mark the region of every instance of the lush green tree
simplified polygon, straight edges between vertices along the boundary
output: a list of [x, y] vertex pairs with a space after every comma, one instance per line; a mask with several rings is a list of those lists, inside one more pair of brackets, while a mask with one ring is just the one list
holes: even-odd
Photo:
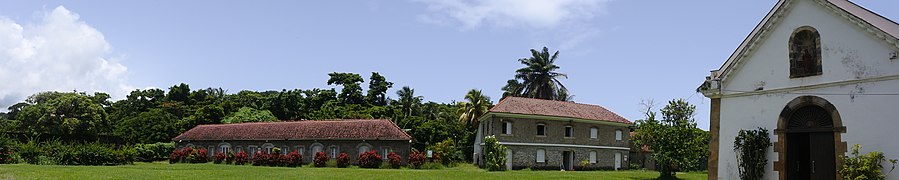
[[560, 67], [554, 64], [559, 54], [558, 50], [550, 56], [549, 48], [544, 47], [542, 51], [531, 49], [532, 57], [519, 59], [519, 62], [526, 66], [517, 70], [516, 71], [515, 79], [508, 81], [506, 86], [502, 88], [504, 91], [504, 96], [512, 95], [513, 96], [535, 98], [553, 100], [568, 101], [570, 97], [567, 89], [559, 80], [559, 78], [567, 78], [566, 74], [556, 72]]
[[221, 122], [227, 124], [232, 123], [255, 122], [273, 122], [278, 120], [270, 111], [266, 110], [258, 110], [253, 108], [247, 107], [243, 107], [236, 112], [226, 117]]
[[172, 138], [183, 132], [179, 119], [174, 115], [160, 108], [153, 108], [146, 112], [142, 112], [135, 116], [124, 119], [117, 127], [116, 134], [130, 143], [145, 143], [166, 142], [170, 142]]
[[646, 119], [636, 121], [636, 136], [633, 137], [636, 144], [641, 146], [646, 145], [655, 152], [651, 155], [657, 163], [661, 178], [673, 178], [677, 170], [694, 169], [701, 164], [704, 159], [708, 157], [708, 134], [697, 128], [693, 117], [695, 114], [695, 106], [688, 103], [682, 99], [671, 100], [665, 107], [661, 109], [662, 116], [662, 120], [656, 120], [656, 115], [649, 106], [645, 113]]
[[387, 81], [385, 77], [376, 72], [372, 72], [369, 83], [369, 89], [366, 95], [366, 101], [370, 104], [374, 106], [384, 106], [388, 104], [387, 97], [387, 92], [390, 87], [391, 89], [394, 83]]
[[478, 123], [478, 119], [483, 115], [487, 113], [492, 103], [487, 96], [483, 95], [481, 91], [476, 89], [472, 89], [465, 95], [465, 99], [469, 102], [459, 102], [459, 110], [461, 115], [459, 117], [459, 121], [467, 125], [469, 129], [477, 129]]
[[42, 92], [31, 96], [25, 101], [29, 104], [18, 112], [16, 119], [21, 122], [20, 129], [33, 134], [37, 134], [46, 133], [60, 135], [84, 135], [91, 136], [106, 132], [110, 132], [110, 125], [107, 120], [107, 114], [100, 103], [94, 102], [95, 97], [87, 95], [83, 92], [73, 92], [69, 93], [53, 92]]
[[412, 116], [415, 111], [421, 103], [423, 98], [422, 96], [414, 96], [414, 90], [408, 86], [404, 86], [404, 87], [397, 91], [398, 98], [397, 102], [402, 108], [404, 116]]
[[184, 83], [180, 83], [179, 85], [175, 85], [169, 88], [169, 92], [167, 93], [165, 97], [167, 101], [171, 101], [180, 102], [187, 104], [189, 104], [189, 98], [191, 91], [189, 85], [188, 85]]
[[362, 94], [362, 89], [360, 83], [365, 82], [359, 74], [351, 73], [340, 73], [334, 72], [329, 74], [330, 78], [327, 82], [329, 86], [331, 84], [344, 86], [342, 87], [341, 92], [338, 96], [338, 98], [342, 104], [364, 104], [364, 98]]

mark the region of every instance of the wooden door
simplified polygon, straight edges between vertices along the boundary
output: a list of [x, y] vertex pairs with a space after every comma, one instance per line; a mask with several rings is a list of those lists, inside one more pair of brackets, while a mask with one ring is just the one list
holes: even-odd
[[822, 180], [828, 180], [835, 179], [836, 175], [836, 164], [833, 134], [832, 132], [819, 132], [815, 133], [809, 133], [810, 148], [811, 148], [809, 159], [811, 164], [811, 179]]

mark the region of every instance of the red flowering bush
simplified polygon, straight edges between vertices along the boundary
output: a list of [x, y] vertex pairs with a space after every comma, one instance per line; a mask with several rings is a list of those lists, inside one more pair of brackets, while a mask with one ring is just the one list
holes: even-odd
[[444, 162], [442, 160], [442, 155], [438, 153], [432, 153], [432, 157], [430, 158], [430, 162], [440, 163]]
[[324, 167], [326, 164], [330, 159], [330, 158], [326, 153], [322, 152], [317, 152], [314, 157], [314, 158], [313, 162], [315, 167]]
[[302, 162], [302, 155], [299, 154], [297, 150], [295, 150], [291, 152], [284, 156], [282, 156], [286, 158], [286, 162], [285, 165], [289, 167], [296, 167], [301, 166]]
[[358, 161], [360, 167], [365, 168], [378, 168], [382, 162], [382, 156], [379, 155], [377, 151], [373, 150], [371, 151], [365, 152], [359, 156]]
[[248, 159], [248, 154], [244, 151], [242, 151], [234, 155], [234, 164], [237, 165], [243, 165], [247, 163], [249, 158]]
[[204, 163], [208, 162], [208, 157], [207, 150], [205, 149], [197, 149], [199, 150], [194, 150], [191, 157], [194, 158], [190, 161], [193, 163]]
[[4, 138], [6, 137], [0, 137], [0, 164], [6, 164], [11, 163], [13, 162], [12, 157], [12, 151], [10, 147], [10, 142], [12, 141]]
[[386, 156], [388, 157], [388, 161], [392, 168], [400, 168], [402, 161], [402, 157], [396, 153], [395, 152], [391, 152]]
[[169, 163], [172, 164], [174, 163], [185, 162], [185, 161], [187, 157], [193, 150], [193, 149], [188, 147], [186, 148], [178, 149], [174, 149], [171, 154], [169, 159]]
[[414, 151], [409, 154], [408, 162], [411, 167], [416, 169], [420, 168], [422, 164], [424, 164], [426, 160], [425, 155], [418, 151]]
[[339, 156], [336, 157], [337, 167], [342, 168], [348, 167], [350, 163], [350, 158], [348, 154], [344, 152], [341, 153], [337, 155]]
[[254, 155], [252, 161], [252, 165], [256, 166], [267, 165], [269, 164], [272, 159], [272, 156], [265, 151], [257, 151]]
[[220, 164], [225, 161], [227, 160], [228, 156], [225, 154], [221, 152], [219, 152], [214, 155], [214, 163], [216, 164]]

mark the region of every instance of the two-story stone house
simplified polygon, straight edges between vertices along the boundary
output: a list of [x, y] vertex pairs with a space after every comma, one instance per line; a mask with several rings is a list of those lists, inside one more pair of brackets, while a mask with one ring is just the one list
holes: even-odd
[[474, 162], [484, 166], [483, 137], [494, 135], [500, 143], [507, 147], [507, 169], [553, 169], [572, 170], [576, 168], [583, 169], [620, 169], [626, 167], [627, 162], [629, 135], [629, 128], [633, 123], [618, 115], [600, 106], [570, 102], [514, 97], [507, 97], [502, 100], [487, 113], [479, 119], [479, 127], [474, 146]]

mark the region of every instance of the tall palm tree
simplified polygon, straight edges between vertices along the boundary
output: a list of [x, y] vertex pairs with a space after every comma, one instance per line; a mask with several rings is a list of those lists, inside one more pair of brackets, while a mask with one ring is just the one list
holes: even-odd
[[460, 102], [459, 107], [459, 113], [461, 114], [459, 120], [463, 123], [468, 125], [469, 129], [477, 129], [478, 120], [480, 117], [488, 112], [491, 105], [489, 97], [484, 96], [481, 91], [476, 89], [472, 89], [466, 94], [465, 99], [469, 102]]
[[397, 101], [402, 108], [403, 111], [405, 116], [411, 116], [413, 109], [417, 107], [421, 102], [423, 98], [422, 96], [415, 96], [414, 93], [414, 89], [413, 89], [408, 86], [405, 86], [396, 92], [398, 96], [399, 97]]
[[[517, 96], [553, 100], [559, 100], [566, 101], [571, 99], [567, 89], [559, 80], [559, 78], [567, 78], [566, 74], [556, 72], [560, 67], [554, 64], [559, 54], [559, 50], [551, 55], [545, 46], [540, 52], [531, 48], [532, 57], [519, 59], [519, 62], [526, 66], [517, 70], [516, 69], [515, 82], [508, 82], [507, 86], [503, 88], [506, 92]], [[520, 84], [517, 80], [521, 80]]]

